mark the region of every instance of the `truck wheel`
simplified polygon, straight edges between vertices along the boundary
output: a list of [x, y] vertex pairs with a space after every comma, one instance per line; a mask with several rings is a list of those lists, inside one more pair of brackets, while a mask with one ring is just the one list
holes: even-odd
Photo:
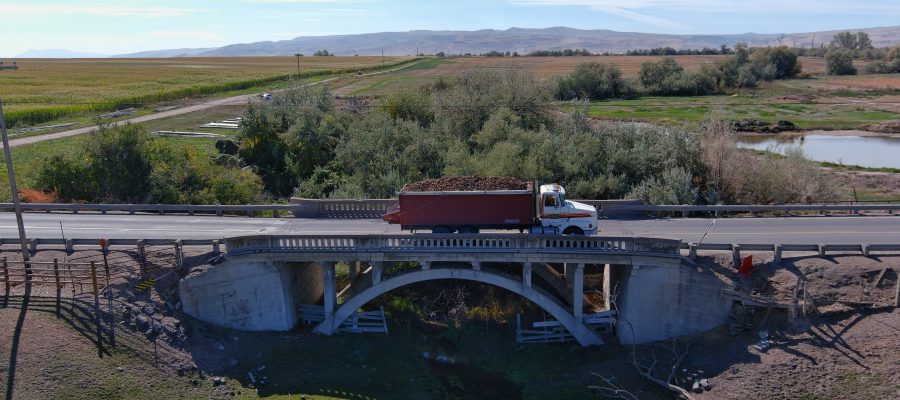
[[432, 233], [437, 234], [446, 234], [453, 233], [453, 231], [450, 227], [446, 226], [438, 226], [432, 229]]
[[563, 232], [563, 235], [571, 236], [572, 235], [577, 235], [582, 236], [584, 235], [584, 231], [580, 228], [574, 226], [566, 228]]
[[474, 234], [479, 233], [479, 232], [478, 228], [470, 226], [464, 226], [459, 229], [459, 233], [462, 234]]

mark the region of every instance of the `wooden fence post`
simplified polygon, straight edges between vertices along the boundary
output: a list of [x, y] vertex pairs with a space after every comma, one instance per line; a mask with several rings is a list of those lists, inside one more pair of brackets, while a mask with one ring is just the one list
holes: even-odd
[[61, 286], [59, 271], [58, 258], [54, 258], [53, 264], [55, 281], [56, 283], [56, 317], [60, 318], [61, 294], [62, 284]]
[[104, 240], [106, 250], [103, 254], [103, 258], [106, 280], [105, 290], [107, 294], [109, 312], [110, 314], [110, 343], [113, 348], [116, 348], [115, 339], [115, 316], [113, 304], [113, 298], [112, 289], [110, 283], [110, 273], [107, 254], [108, 252], [108, 243]]
[[97, 337], [98, 355], [102, 358], [103, 354], [102, 339], [102, 327], [100, 311], [99, 293], [97, 281], [96, 264], [95, 260], [90, 262], [92, 284], [94, 299], [95, 318], [95, 322], [97, 329]]
[[11, 287], [9, 278], [7, 257], [3, 257], [2, 260], [2, 264], [5, 286], [6, 294], [8, 295]]

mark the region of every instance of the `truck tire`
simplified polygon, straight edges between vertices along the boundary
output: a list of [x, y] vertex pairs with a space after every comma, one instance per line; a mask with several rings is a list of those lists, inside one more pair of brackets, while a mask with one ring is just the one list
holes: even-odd
[[464, 226], [460, 228], [459, 229], [458, 233], [463, 234], [474, 234], [479, 233], [479, 229], [475, 227], [471, 226]]
[[563, 235], [570, 236], [582, 236], [584, 235], [584, 231], [580, 228], [578, 227], [572, 226], [567, 228], [563, 231]]
[[447, 234], [452, 233], [455, 231], [453, 229], [448, 226], [437, 226], [432, 229], [432, 233], [435, 234]]

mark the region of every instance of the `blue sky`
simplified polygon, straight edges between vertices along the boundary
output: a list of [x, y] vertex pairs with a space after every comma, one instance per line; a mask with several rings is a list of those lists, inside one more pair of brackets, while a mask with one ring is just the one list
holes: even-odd
[[585, 29], [609, 29], [621, 31], [689, 34], [724, 33], [785, 33], [897, 25], [900, 20], [900, 0], [841, 1], [825, 0], [465, 0], [439, 1], [387, 0], [223, 0], [219, 1], [127, 0], [66, 1], [0, 0], [0, 56], [9, 57], [30, 49], [61, 48], [85, 52], [112, 54], [146, 50], [191, 47], [211, 47], [234, 43], [289, 39], [297, 36], [364, 33], [421, 29], [451, 30], [504, 29], [511, 27], [537, 28], [563, 26]]

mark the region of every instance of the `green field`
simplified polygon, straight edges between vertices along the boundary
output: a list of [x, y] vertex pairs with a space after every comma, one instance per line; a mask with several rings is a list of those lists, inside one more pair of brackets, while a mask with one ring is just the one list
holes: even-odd
[[[2, 99], [9, 126], [39, 124], [71, 117], [132, 107], [142, 107], [164, 102], [178, 101], [193, 97], [287, 84], [288, 79], [298, 77], [297, 57], [234, 57], [228, 58], [103, 59], [26, 59], [18, 62], [19, 70], [0, 73], [0, 92], [5, 94]], [[411, 60], [405, 57], [304, 57], [300, 61], [300, 77], [304, 79], [375, 70], [396, 65]]]

